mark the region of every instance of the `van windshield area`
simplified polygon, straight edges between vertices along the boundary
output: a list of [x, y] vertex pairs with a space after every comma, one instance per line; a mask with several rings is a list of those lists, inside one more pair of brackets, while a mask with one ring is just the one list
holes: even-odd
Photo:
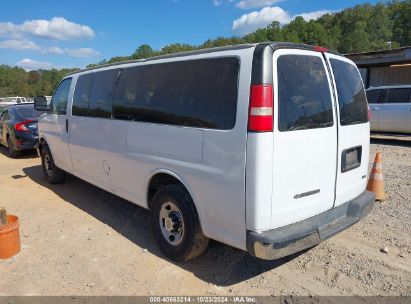
[[340, 124], [344, 126], [369, 122], [368, 121], [368, 111], [366, 97], [361, 78], [357, 68], [353, 65], [347, 62], [335, 59], [331, 59], [330, 61], [336, 84], [338, 96], [340, 119]]

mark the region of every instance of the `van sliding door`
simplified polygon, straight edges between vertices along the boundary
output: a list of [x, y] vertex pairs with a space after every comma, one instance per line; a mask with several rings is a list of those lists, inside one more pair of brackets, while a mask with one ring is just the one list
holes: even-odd
[[118, 167], [124, 152], [125, 140], [125, 122], [112, 119], [112, 105], [115, 86], [119, 73], [119, 69], [110, 69], [112, 70], [99, 71], [79, 76], [74, 94], [72, 111], [70, 135], [70, 151], [75, 174], [102, 188], [116, 193], [119, 190], [112, 184], [121, 173]]

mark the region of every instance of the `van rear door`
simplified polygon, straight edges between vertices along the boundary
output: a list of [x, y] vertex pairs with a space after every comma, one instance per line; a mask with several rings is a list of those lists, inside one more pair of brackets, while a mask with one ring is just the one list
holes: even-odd
[[322, 53], [306, 50], [279, 49], [273, 53], [274, 107], [273, 154], [273, 188], [271, 226], [275, 228], [296, 222], [305, 219], [332, 208], [334, 203], [337, 162], [337, 127], [334, 101], [329, 73]]
[[338, 103], [339, 122], [338, 127], [338, 163], [335, 206], [338, 206], [354, 198], [362, 193], [366, 187], [369, 153], [369, 142], [370, 126], [368, 120], [368, 107], [365, 92], [360, 74], [354, 63], [346, 58], [337, 55], [326, 53], [325, 55], [331, 69]]

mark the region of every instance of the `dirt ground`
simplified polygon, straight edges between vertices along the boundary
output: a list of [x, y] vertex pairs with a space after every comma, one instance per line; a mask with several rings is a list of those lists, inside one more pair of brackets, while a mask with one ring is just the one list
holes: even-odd
[[[205, 255], [194, 261], [183, 263], [174, 263], [163, 256], [156, 245], [150, 229], [148, 212], [76, 178], [70, 177], [66, 183], [54, 186], [47, 184], [43, 178], [39, 158], [34, 154], [26, 154], [20, 159], [7, 158], [5, 149], [0, 148], [0, 205], [6, 207], [9, 213], [19, 215], [21, 222], [22, 253], [11, 259], [0, 261], [0, 295], [237, 295], [411, 295], [411, 142], [377, 140], [372, 143], [371, 162], [377, 149], [382, 152], [384, 176], [389, 199], [382, 203], [378, 203], [370, 215], [360, 223], [306, 252], [276, 261], [264, 261], [253, 258], [244, 252], [216, 242], [211, 243]], [[389, 253], [380, 252], [386, 246]]]

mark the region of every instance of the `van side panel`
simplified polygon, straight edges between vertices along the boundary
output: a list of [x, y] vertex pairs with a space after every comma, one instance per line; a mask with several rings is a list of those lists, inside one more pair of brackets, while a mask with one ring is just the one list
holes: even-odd
[[147, 190], [148, 184], [152, 176], [158, 172], [173, 172], [186, 186], [190, 179], [187, 175], [186, 170], [192, 171], [192, 175], [200, 167], [202, 166], [203, 140], [204, 135], [202, 130], [192, 128], [136, 122], [127, 122], [126, 130], [127, 138], [124, 159], [116, 165], [122, 174], [118, 176], [119, 183], [125, 196], [134, 202], [138, 202], [138, 204], [148, 208], [147, 195]]
[[123, 155], [125, 147], [125, 137], [126, 133], [125, 126], [126, 122], [117, 120], [109, 120], [100, 118], [72, 116], [70, 123], [70, 135], [69, 139], [70, 147], [70, 151], [73, 167], [73, 173], [77, 176], [84, 179], [93, 184], [115, 194], [121, 193], [121, 186], [116, 181], [118, 177], [122, 175], [122, 172], [118, 170], [117, 164], [123, 161]]
[[203, 130], [198, 129], [181, 127], [139, 123], [135, 122], [129, 122], [127, 125], [127, 134], [131, 134], [133, 136], [127, 136], [127, 145], [128, 151], [130, 154], [133, 150], [145, 153], [154, 153], [152, 154], [177, 159], [190, 159], [200, 161], [202, 158]]
[[[225, 130], [175, 126], [138, 122], [127, 122], [127, 143], [125, 149], [124, 160], [113, 165], [119, 168], [111, 168], [122, 173], [116, 180], [122, 186], [121, 192], [117, 194], [143, 207], [148, 207], [147, 196], [147, 188], [150, 180], [156, 172], [169, 172], [183, 182], [192, 197], [200, 218], [202, 229], [206, 236], [241, 249], [246, 250], [245, 204], [245, 173], [248, 109], [248, 104], [253, 48], [190, 56], [183, 60], [229, 56], [237, 56], [240, 60], [240, 67], [238, 85], [238, 99], [235, 125], [233, 129]], [[184, 58], [160, 59], [157, 63], [176, 61], [180, 61]]]

